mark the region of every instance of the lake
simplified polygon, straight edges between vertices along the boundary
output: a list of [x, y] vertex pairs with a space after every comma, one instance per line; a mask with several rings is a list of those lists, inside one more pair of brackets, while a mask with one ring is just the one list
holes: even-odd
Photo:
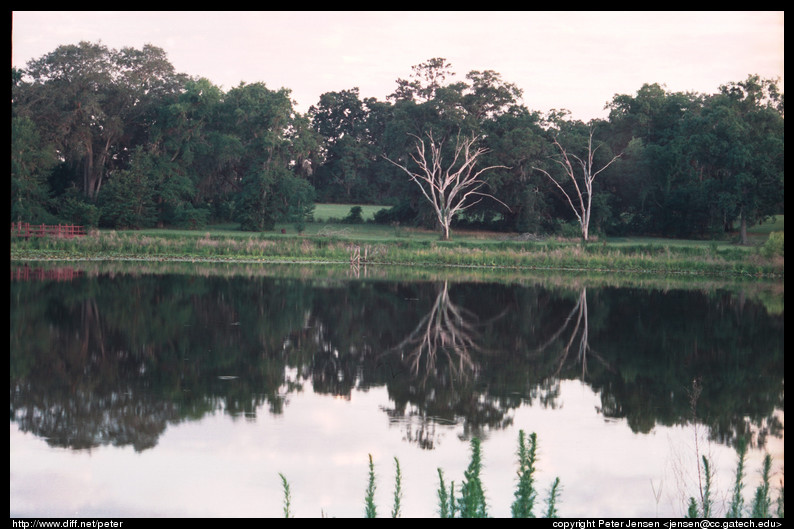
[[409, 274], [295, 267], [264, 273], [262, 266], [200, 265], [150, 269], [146, 266], [12, 264], [10, 290], [10, 517], [283, 517], [283, 475], [290, 487], [290, 510], [295, 517], [363, 517], [370, 454], [375, 468], [378, 517], [388, 517], [393, 506], [396, 458], [401, 468], [402, 517], [437, 517], [438, 469], [459, 487], [470, 459], [471, 438], [481, 439], [484, 484], [490, 517], [509, 517], [516, 485], [518, 434], [538, 434], [537, 515], [542, 515], [548, 489], [556, 477], [560, 478], [559, 514], [564, 517], [678, 517], [685, 513], [687, 497], [696, 495], [699, 457], [707, 455], [714, 469], [718, 516], [723, 514], [733, 486], [737, 439], [750, 438], [744, 503], [750, 503], [765, 453], [773, 455], [773, 486], [782, 479], [784, 459], [783, 349], [784, 333], [782, 283], [769, 289], [750, 283], [622, 282], [571, 275], [461, 274], [428, 271]]

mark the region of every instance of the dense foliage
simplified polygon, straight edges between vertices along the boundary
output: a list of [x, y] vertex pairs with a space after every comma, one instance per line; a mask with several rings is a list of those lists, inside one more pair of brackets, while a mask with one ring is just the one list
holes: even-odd
[[437, 57], [414, 67], [409, 79], [397, 79], [395, 91], [384, 101], [360, 97], [358, 88], [324, 93], [305, 115], [296, 111], [288, 89], [271, 90], [262, 83], [242, 84], [225, 92], [204, 78], [191, 78], [175, 71], [162, 49], [152, 46], [116, 50], [83, 41], [77, 45], [64, 45], [12, 72], [12, 151], [11, 220], [38, 223], [64, 222], [116, 228], [163, 226], [198, 227], [215, 222], [236, 222], [246, 230], [265, 231], [282, 221], [301, 225], [311, 218], [313, 202], [388, 204], [375, 221], [433, 226], [435, 216], [417, 188], [389, 159], [409, 164], [413, 136], [452, 139], [458, 135], [479, 136], [488, 152], [478, 164], [503, 167], [484, 174], [490, 200], [486, 198], [456, 218], [456, 225], [533, 233], [563, 233], [575, 219], [565, 197], [544, 171], [565, 183], [565, 172], [555, 160], [555, 139], [574, 156], [584, 156], [591, 131], [597, 144], [595, 165], [620, 156], [595, 182], [592, 198], [591, 232], [619, 235], [642, 234], [688, 237], [717, 236], [762, 220], [783, 210], [783, 97], [774, 81], [752, 77], [722, 86], [717, 94], [670, 93], [658, 84], [645, 84], [634, 94], [616, 94], [608, 104], [609, 118], [586, 123], [570, 119], [566, 110], [540, 114], [521, 103], [522, 91], [493, 71], [471, 71], [459, 82], [447, 60]]

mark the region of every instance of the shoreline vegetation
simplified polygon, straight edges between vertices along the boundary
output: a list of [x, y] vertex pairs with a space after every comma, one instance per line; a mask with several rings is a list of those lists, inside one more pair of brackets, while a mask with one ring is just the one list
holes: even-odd
[[438, 240], [429, 232], [402, 229], [394, 233], [365, 226], [319, 225], [306, 233], [254, 233], [219, 229], [195, 231], [162, 229], [134, 231], [92, 230], [84, 237], [69, 239], [11, 237], [10, 256], [12, 261], [37, 260], [79, 261], [84, 260], [213, 263], [234, 262], [244, 264], [302, 264], [347, 265], [377, 267], [387, 266], [464, 269], [495, 269], [521, 271], [546, 271], [697, 276], [701, 278], [784, 280], [784, 268], [781, 233], [780, 253], [766, 251], [773, 237], [756, 247], [737, 246], [726, 242], [637, 239], [603, 240], [585, 243], [570, 239], [509, 236], [505, 234], [487, 237], [478, 232], [461, 234], [449, 241]]
[[[90, 276], [109, 272], [131, 274], [192, 274], [206, 276], [278, 277], [329, 281], [350, 279], [424, 281], [495, 282], [513, 284], [538, 284], [552, 288], [577, 288], [583, 285], [667, 290], [680, 289], [708, 292], [727, 291], [761, 302], [770, 313], [781, 314], [784, 309], [783, 231], [756, 234], [758, 243], [755, 247], [738, 246], [725, 241], [626, 239], [590, 242], [555, 238], [516, 240], [520, 237], [482, 232], [458, 232], [451, 241], [440, 241], [434, 232], [402, 229], [396, 235], [383, 226], [312, 223], [304, 233], [251, 233], [223, 227], [199, 231], [165, 229], [133, 231], [91, 230], [85, 237], [70, 239], [38, 238], [12, 238], [10, 248], [12, 276], [39, 268], [68, 268]], [[767, 251], [771, 241], [776, 241], [777, 251]]]

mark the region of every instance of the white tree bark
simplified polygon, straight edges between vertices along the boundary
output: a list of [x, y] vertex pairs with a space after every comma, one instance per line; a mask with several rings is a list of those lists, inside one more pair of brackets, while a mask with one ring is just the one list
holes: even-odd
[[475, 166], [479, 157], [489, 151], [483, 147], [474, 147], [479, 138], [475, 136], [462, 140], [458, 134], [451, 162], [445, 166], [442, 156], [443, 141], [437, 142], [428, 131], [429, 150], [424, 141], [418, 136], [411, 134], [415, 139], [416, 152], [409, 154], [418, 167], [418, 171], [414, 172], [384, 156], [384, 158], [405, 172], [420, 188], [424, 196], [434, 209], [441, 231], [442, 239], [449, 240], [450, 228], [454, 215], [467, 209], [487, 197], [492, 198], [509, 209], [505, 204], [491, 195], [480, 191], [485, 182], [480, 177], [486, 171], [497, 168], [508, 168], [504, 166], [491, 166], [475, 171]]
[[[584, 160], [573, 154], [569, 154], [555, 137], [554, 143], [560, 151], [562, 158], [553, 160], [564, 168], [567, 177], [573, 182], [575, 194], [573, 198], [555, 178], [546, 170], [535, 167], [534, 169], [546, 175], [560, 190], [566, 198], [571, 208], [579, 221], [584, 241], [588, 241], [589, 233], [589, 226], [592, 206], [593, 182], [596, 176], [607, 168], [619, 158], [622, 153], [615, 156], [600, 169], [595, 170], [593, 163], [594, 156], [599, 147], [593, 148], [593, 131], [591, 127], [589, 133], [587, 156]], [[582, 172], [581, 182], [577, 179], [574, 165], [578, 165]]]

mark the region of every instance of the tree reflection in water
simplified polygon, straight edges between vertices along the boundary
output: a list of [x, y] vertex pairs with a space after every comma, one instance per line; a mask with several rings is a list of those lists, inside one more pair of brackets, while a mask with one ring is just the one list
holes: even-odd
[[484, 351], [478, 344], [477, 317], [471, 312], [450, 301], [448, 281], [444, 281], [441, 285], [432, 308], [420, 321], [412, 332], [399, 344], [385, 354], [399, 352], [401, 359], [409, 365], [412, 376], [420, 380], [423, 386], [429, 379], [446, 380], [451, 384], [456, 380], [465, 381], [476, 377], [479, 367], [473, 355]]
[[[473, 436], [486, 437], [488, 428], [503, 428], [512, 423], [512, 418], [506, 414], [512, 408], [497, 397], [485, 394], [476, 386], [482, 370], [483, 356], [494, 352], [481, 345], [484, 340], [480, 330], [501, 319], [507, 312], [507, 308], [483, 322], [477, 314], [451, 299], [449, 281], [437, 282], [435, 298], [430, 308], [411, 331], [399, 343], [380, 355], [380, 361], [395, 357], [406, 370], [403, 378], [387, 383], [395, 404], [394, 408], [387, 411], [392, 418], [400, 417], [405, 424], [405, 439], [425, 449], [432, 449], [435, 445], [436, 423], [462, 423], [464, 439]], [[413, 404], [411, 411], [406, 411], [409, 403]]]
[[441, 423], [459, 425], [463, 436], [487, 436], [488, 430], [510, 426], [513, 410], [525, 405], [555, 406], [561, 380], [579, 378], [601, 397], [601, 414], [626, 421], [634, 432], [648, 432], [656, 425], [687, 424], [690, 408], [682, 390], [697, 376], [704, 380], [700, 417], [706, 418], [712, 437], [728, 444], [748, 431], [748, 421], [764, 435], [782, 436], [783, 426], [773, 413], [783, 409], [783, 314], [769, 314], [762, 304], [723, 292], [707, 295], [694, 291], [662, 291], [616, 288], [546, 288], [535, 285], [436, 282], [340, 281], [315, 283], [299, 280], [122, 274], [80, 278], [72, 282], [11, 282], [11, 420], [54, 445], [83, 449], [104, 444], [130, 444], [141, 450], [154, 446], [167, 425], [221, 411], [234, 417], [253, 417], [263, 409], [273, 414], [285, 413], [286, 396], [309, 384], [313, 392], [348, 398], [354, 391], [386, 386], [390, 408], [383, 408], [408, 441], [429, 450], [437, 445]]
[[615, 372], [614, 368], [596, 352], [590, 346], [587, 295], [587, 288], [582, 286], [576, 303], [557, 331], [534, 351], [535, 355], [543, 354], [550, 346], [558, 341], [565, 333], [573, 320], [575, 322], [568, 339], [560, 349], [558, 363], [553, 378], [559, 378], [568, 359], [572, 347], [578, 334], [579, 337], [575, 361], [581, 366], [581, 380], [584, 381], [587, 374], [587, 368], [588, 356], [594, 356], [608, 371]]

